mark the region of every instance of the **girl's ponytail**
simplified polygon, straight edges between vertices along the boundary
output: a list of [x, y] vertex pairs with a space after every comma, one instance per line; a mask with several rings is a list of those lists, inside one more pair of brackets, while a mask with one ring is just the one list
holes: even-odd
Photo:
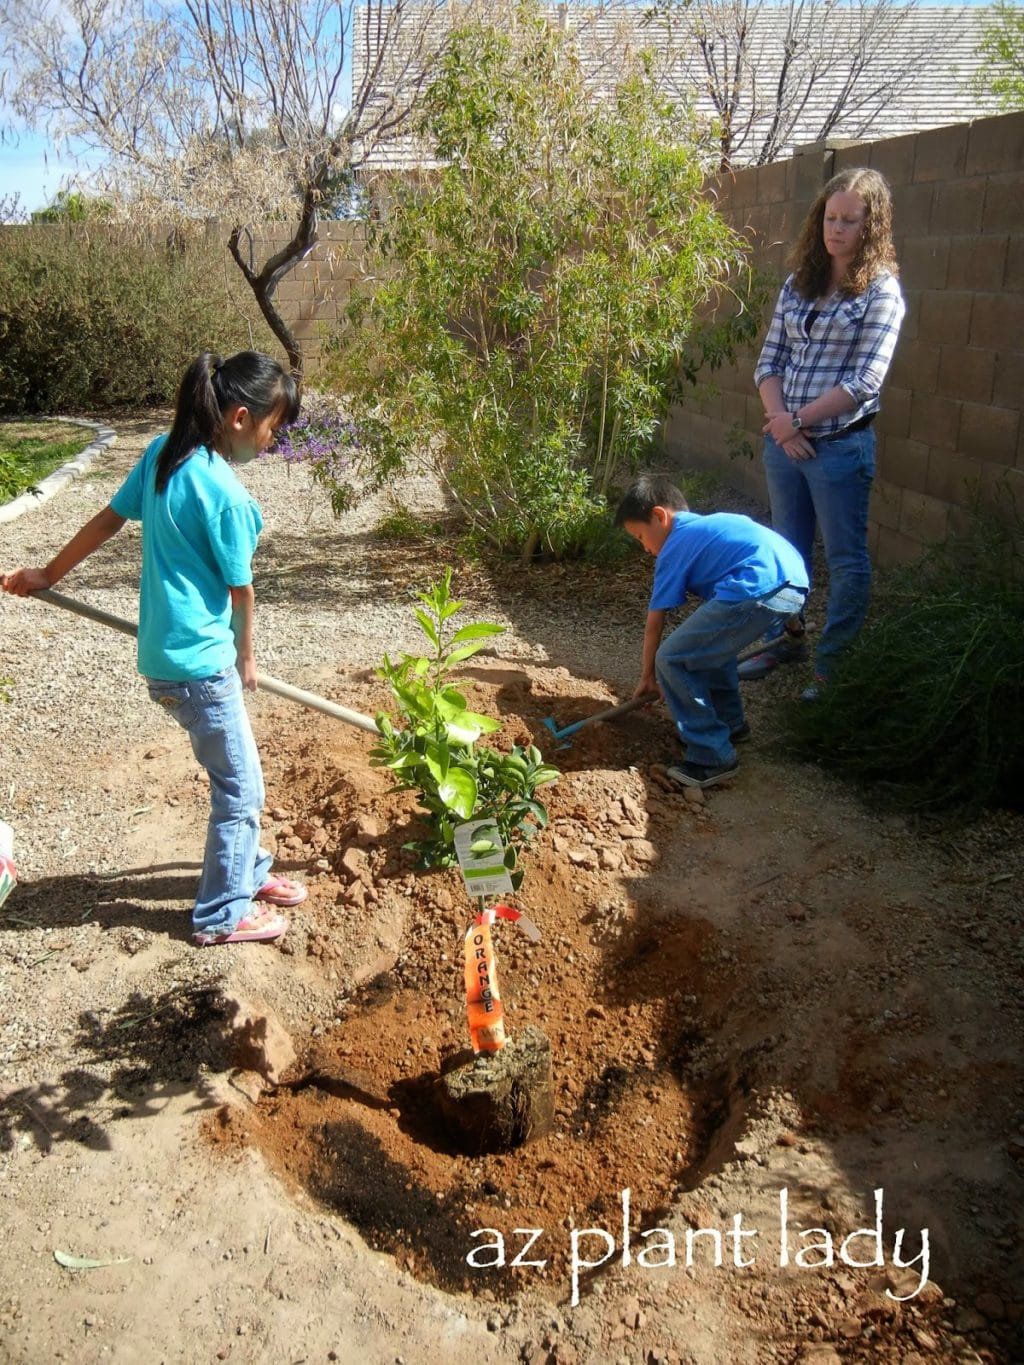
[[300, 396], [294, 377], [269, 356], [253, 351], [241, 352], [225, 360], [215, 353], [207, 351], [199, 355], [188, 367], [180, 386], [174, 420], [168, 436], [158, 455], [155, 474], [155, 487], [158, 494], [164, 490], [172, 474], [201, 445], [213, 451], [224, 414], [234, 408], [244, 407], [256, 421], [280, 409], [283, 424], [293, 423], [299, 414]]
[[220, 356], [208, 351], [199, 355], [189, 366], [180, 385], [174, 420], [169, 434], [159, 454], [156, 465], [155, 482], [157, 494], [162, 492], [172, 474], [199, 445], [212, 448], [221, 420], [222, 410], [215, 387], [218, 372], [223, 363]]

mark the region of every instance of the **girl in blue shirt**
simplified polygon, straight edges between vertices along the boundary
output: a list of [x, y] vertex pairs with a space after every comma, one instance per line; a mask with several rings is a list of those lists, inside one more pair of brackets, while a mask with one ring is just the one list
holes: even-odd
[[265, 799], [261, 765], [242, 697], [257, 684], [252, 635], [254, 602], [251, 561], [262, 525], [260, 510], [231, 469], [269, 448], [279, 427], [296, 420], [300, 404], [295, 381], [274, 359], [255, 352], [242, 352], [226, 360], [206, 351], [189, 366], [181, 385], [171, 431], [152, 442], [107, 507], [90, 520], [44, 568], [21, 568], [0, 577], [3, 590], [20, 596], [51, 587], [131, 520], [142, 522], [142, 562], [137, 659], [152, 698], [187, 731], [196, 757], [210, 777], [211, 809], [203, 867], [193, 914], [194, 941], [199, 945], [281, 938], [289, 922], [272, 907], [302, 903], [307, 890], [294, 882], [271, 875], [271, 855], [259, 847], [260, 813]]

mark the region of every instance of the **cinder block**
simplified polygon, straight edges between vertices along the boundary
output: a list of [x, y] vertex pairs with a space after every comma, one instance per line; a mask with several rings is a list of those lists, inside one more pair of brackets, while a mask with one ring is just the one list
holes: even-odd
[[1019, 171], [1024, 165], [1024, 113], [1016, 112], [977, 120], [970, 123], [965, 168], [967, 175], [998, 173], [1004, 171]]
[[[902, 491], [900, 487], [881, 477], [877, 477], [872, 487], [870, 509], [870, 516], [881, 526], [896, 530], [899, 525]], [[880, 446], [879, 452], [881, 469], [881, 457], [884, 453]]]
[[905, 289], [943, 289], [947, 286], [950, 252], [950, 240], [948, 236], [911, 236], [903, 238], [899, 253], [900, 273]]
[[995, 354], [992, 350], [949, 345], [942, 345], [939, 372], [939, 387], [941, 392], [950, 398], [959, 398], [976, 403], [986, 404], [991, 400], [995, 367]]
[[895, 185], [893, 189], [893, 218], [897, 247], [906, 235], [927, 235], [930, 230], [931, 210], [934, 188], [931, 182]]
[[1016, 523], [1024, 514], [1024, 472], [1019, 468], [1009, 468], [980, 463], [981, 482], [980, 505], [982, 509], [990, 512], [1001, 520]]
[[948, 233], [952, 235], [981, 232], [984, 209], [986, 182], [982, 176], [948, 181], [935, 184], [929, 230], [934, 234]]
[[881, 398], [881, 411], [878, 421], [878, 431], [888, 437], [906, 437], [909, 431], [911, 403], [912, 395], [910, 391], [893, 385], [886, 385]]
[[781, 202], [786, 199], [786, 168], [784, 162], [780, 161], [757, 167], [757, 202], [764, 204], [771, 204]]
[[960, 402], [940, 397], [924, 388], [915, 391], [911, 407], [910, 435], [915, 441], [941, 449], [958, 449], [958, 443], [961, 407]]
[[932, 449], [930, 456], [926, 492], [941, 501], [960, 506], [969, 504], [977, 492], [980, 482], [979, 463], [958, 452]]
[[[732, 390], [723, 390], [721, 398], [722, 406], [721, 417], [730, 427], [735, 426], [746, 429], [747, 405], [746, 396]], [[757, 437], [759, 441], [759, 432]]]
[[923, 131], [917, 135], [914, 166], [914, 178], [916, 182], [941, 180], [947, 181], [963, 176], [965, 172], [969, 125], [960, 124]]
[[781, 243], [787, 247], [799, 230], [801, 224], [796, 218], [792, 201], [787, 199], [773, 203], [770, 208], [768, 238], [771, 244]]
[[945, 540], [948, 529], [948, 504], [926, 494], [904, 489], [902, 498], [901, 517], [899, 530], [908, 537], [926, 545], [935, 544]]
[[922, 558], [925, 548], [919, 541], [896, 530], [881, 527], [879, 531], [876, 562], [879, 567], [889, 568], [915, 564]]
[[1002, 285], [1004, 290], [1009, 291], [1024, 292], [1024, 236], [1017, 235], [1010, 238], [1007, 243], [1005, 270]]
[[970, 344], [977, 346], [988, 346], [995, 350], [1019, 346], [1024, 330], [1024, 295], [1018, 294], [975, 294], [971, 319]]
[[[995, 352], [995, 362], [992, 401], [995, 405], [1009, 408], [1020, 407], [1024, 400], [1024, 349], [1006, 349]], [[1019, 338], [1015, 340], [1018, 346], [1024, 344], [1024, 338]]]
[[703, 416], [722, 422], [722, 409], [721, 396], [715, 386], [703, 384], [698, 386], [694, 391], [692, 400], [698, 412]]
[[758, 202], [757, 189], [757, 167], [749, 167], [721, 176], [719, 183], [723, 191], [728, 184], [730, 204], [737, 209], [746, 207]]
[[912, 181], [915, 155], [916, 136], [911, 134], [899, 137], [886, 139], [869, 145], [869, 165], [886, 177], [892, 188]]
[[759, 449], [762, 441], [762, 429], [765, 420], [763, 407], [759, 395], [755, 392], [747, 399], [746, 418], [744, 425], [747, 430], [757, 434], [757, 439], [756, 443]]
[[995, 464], [1013, 465], [1016, 459], [1020, 420], [1020, 410], [969, 403], [964, 403], [962, 410], [958, 449], [969, 456]]
[[883, 448], [878, 450], [878, 475], [891, 485], [923, 493], [927, 486], [929, 447], [919, 441], [897, 437], [887, 437]]
[[921, 290], [907, 288], [905, 282], [901, 282], [901, 286], [904, 297], [906, 308], [900, 331], [900, 343], [918, 340], [920, 335], [920, 310]]
[[975, 296], [967, 291], [922, 291], [920, 303], [920, 340], [925, 343], [950, 344], [964, 344], [970, 333], [972, 304]]
[[896, 349], [889, 376], [890, 382], [903, 388], [925, 395], [934, 393], [937, 387], [940, 346], [916, 340], [908, 340], [901, 337]]
[[983, 206], [982, 227], [985, 234], [1019, 233], [1021, 226], [1021, 199], [1024, 192], [1024, 173], [1020, 172], [988, 176]]
[[861, 167], [869, 164], [870, 145], [868, 141], [856, 140], [845, 146], [836, 147], [834, 152], [832, 174], [837, 174], [845, 170]]
[[819, 145], [815, 149], [802, 152], [793, 158], [795, 165], [795, 191], [796, 211], [801, 219], [831, 174], [832, 155]]
[[742, 231], [755, 246], [759, 248], [768, 244], [770, 240], [769, 228], [770, 224], [770, 207], [766, 202], [748, 206], [745, 210], [745, 220]]
[[[955, 237], [949, 240], [947, 285], [950, 289], [987, 292], [1000, 290], [1003, 285], [1006, 263], [1007, 240], [1006, 233], [992, 233]], [[1018, 201], [1024, 191], [1024, 183], [1018, 188]]]

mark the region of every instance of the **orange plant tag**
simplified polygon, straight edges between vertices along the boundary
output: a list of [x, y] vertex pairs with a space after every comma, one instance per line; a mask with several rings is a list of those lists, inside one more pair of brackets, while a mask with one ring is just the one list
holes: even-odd
[[493, 916], [485, 914], [479, 916], [470, 926], [465, 936], [464, 965], [468, 1020], [471, 1042], [475, 1053], [497, 1051], [503, 1048], [506, 1042], [501, 1001], [497, 982], [494, 952], [490, 926]]
[[478, 913], [467, 931], [464, 942], [464, 968], [469, 1030], [474, 1052], [497, 1051], [505, 1046], [504, 1012], [498, 987], [491, 927], [497, 917], [512, 922], [534, 942], [540, 941], [540, 931], [527, 915], [508, 905], [499, 904]]

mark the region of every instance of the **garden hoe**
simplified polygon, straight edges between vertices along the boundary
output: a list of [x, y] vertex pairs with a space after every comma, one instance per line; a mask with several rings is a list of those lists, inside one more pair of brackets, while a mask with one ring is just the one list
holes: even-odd
[[563, 749], [571, 747], [571, 737], [580, 730], [596, 723], [614, 719], [655, 701], [660, 695], [656, 692], [647, 692], [624, 702], [603, 710], [560, 729], [552, 716], [544, 718], [543, 723], [559, 743], [558, 748]]
[[[375, 721], [369, 716], [341, 706], [268, 675], [257, 673], [257, 686], [262, 689], [376, 735], [380, 734]], [[134, 623], [51, 590], [40, 590], [32, 596], [134, 637], [139, 629]]]

